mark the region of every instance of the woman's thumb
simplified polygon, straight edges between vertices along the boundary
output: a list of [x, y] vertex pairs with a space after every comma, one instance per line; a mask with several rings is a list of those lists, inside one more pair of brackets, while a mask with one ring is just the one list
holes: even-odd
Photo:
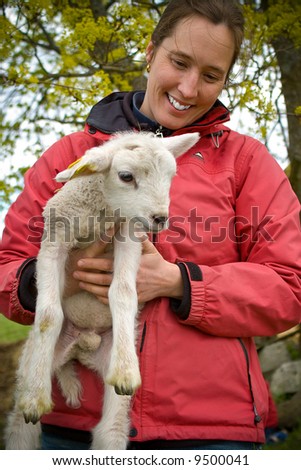
[[157, 253], [157, 250], [151, 241], [147, 238], [142, 242], [142, 250], [143, 254], [153, 254]]

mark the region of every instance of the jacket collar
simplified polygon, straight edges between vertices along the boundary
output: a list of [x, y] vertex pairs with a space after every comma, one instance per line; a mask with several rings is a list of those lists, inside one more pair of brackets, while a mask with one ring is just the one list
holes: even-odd
[[229, 120], [230, 116], [229, 111], [218, 99], [211, 109], [198, 121], [184, 128], [177, 131], [172, 131], [156, 124], [153, 125], [149, 122], [139, 122], [134, 113], [132, 108], [133, 96], [136, 92], [116, 92], [111, 94], [93, 106], [86, 122], [89, 128], [93, 128], [106, 134], [111, 134], [135, 129], [144, 131], [159, 132], [166, 136], [173, 134], [182, 133], [186, 130], [189, 131], [193, 130], [199, 132], [201, 136], [211, 134], [218, 131], [220, 127], [219, 125]]

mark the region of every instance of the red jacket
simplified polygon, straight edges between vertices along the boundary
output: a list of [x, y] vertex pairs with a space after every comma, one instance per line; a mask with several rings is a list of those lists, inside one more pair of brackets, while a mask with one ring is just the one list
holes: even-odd
[[[252, 337], [273, 335], [300, 323], [301, 238], [299, 220], [300, 205], [284, 173], [262, 144], [227, 128], [223, 123], [228, 117], [227, 110], [218, 101], [215, 107], [199, 122], [175, 133], [199, 131], [202, 136], [197, 146], [178, 159], [178, 169], [171, 188], [170, 228], [156, 236], [154, 243], [165, 259], [178, 263], [182, 273], [185, 293], [182, 302], [160, 297], [148, 303], [140, 315], [140, 330], [137, 347], [140, 359], [142, 385], [133, 398], [131, 439], [141, 441], [155, 439], [226, 439], [263, 442], [268, 409], [268, 395]], [[58, 186], [53, 177], [90, 148], [109, 138], [113, 131], [145, 126], [138, 125], [130, 108], [131, 94], [116, 93], [105, 99], [93, 108], [84, 131], [67, 136], [52, 146], [26, 174], [24, 190], [9, 210], [1, 246], [0, 309], [6, 316], [20, 323], [29, 324], [33, 321], [35, 296], [32, 282], [42, 229], [41, 213], [46, 201], [51, 197]], [[54, 411], [43, 418], [43, 422], [90, 431], [100, 418], [102, 387], [99, 378], [78, 364], [84, 390], [82, 408], [73, 410], [66, 406], [55, 384], [54, 391], [56, 405]]]

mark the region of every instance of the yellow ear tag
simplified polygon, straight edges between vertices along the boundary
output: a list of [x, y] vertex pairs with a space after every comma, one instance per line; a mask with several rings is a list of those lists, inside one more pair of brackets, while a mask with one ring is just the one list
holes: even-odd
[[96, 165], [91, 164], [87, 163], [89, 164], [84, 164], [77, 168], [74, 173], [70, 179], [72, 179], [80, 175], [86, 175], [94, 173], [98, 170], [97, 169]]
[[[95, 173], [97, 171], [97, 167], [95, 164], [89, 163], [84, 163], [78, 167], [74, 172], [70, 179], [71, 179], [80, 175], [87, 174]], [[81, 158], [80, 158], [73, 162], [68, 166], [68, 169], [70, 169], [79, 163], [83, 158], [82, 156]]]
[[84, 157], [80, 157], [80, 158], [71, 163], [67, 168], [68, 169], [70, 169], [71, 168], [79, 162], [80, 162], [80, 160]]

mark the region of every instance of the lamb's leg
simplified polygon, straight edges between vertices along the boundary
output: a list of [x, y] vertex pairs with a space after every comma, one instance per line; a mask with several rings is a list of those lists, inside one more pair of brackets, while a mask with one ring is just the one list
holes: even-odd
[[[74, 361], [77, 358], [78, 344], [81, 334], [80, 330], [73, 325], [66, 317], [65, 319], [55, 348], [53, 366], [53, 372], [56, 376], [62, 393], [66, 401], [67, 405], [73, 408], [77, 408], [80, 407], [80, 399], [82, 392], [82, 387], [75, 368]], [[65, 312], [66, 303], [64, 305], [64, 310]]]
[[[74, 360], [80, 357], [87, 358], [99, 349], [101, 341], [101, 336], [92, 331], [86, 330], [80, 330], [67, 319], [65, 319], [63, 325], [59, 338], [56, 344], [53, 364], [54, 372], [58, 380], [60, 388], [68, 406], [75, 408], [80, 407], [80, 402], [82, 387], [74, 366]], [[66, 301], [63, 307], [66, 315]]]
[[[92, 449], [97, 450], [111, 449], [122, 450], [126, 449], [128, 440], [129, 428], [129, 414], [131, 397], [117, 395], [111, 385], [104, 384], [104, 398], [102, 410], [102, 417], [100, 421], [93, 431], [93, 436]], [[82, 363], [91, 369], [96, 371], [101, 377], [105, 377], [109, 366], [112, 349], [112, 332], [109, 330], [103, 334], [100, 348], [93, 354], [84, 352], [80, 359]]]
[[19, 395], [28, 370], [29, 360], [33, 352], [34, 345], [33, 336], [33, 330], [31, 330], [22, 351], [16, 377], [17, 379], [15, 394], [15, 400], [14, 409], [9, 413], [5, 433], [5, 444], [7, 450], [34, 450], [39, 448], [40, 425], [27, 424], [25, 423], [23, 414], [19, 406]]
[[13, 411], [9, 414], [8, 419], [7, 426], [5, 430], [5, 446], [6, 450], [36, 450], [40, 448], [40, 432], [41, 434], [40, 424], [33, 425], [32, 423], [27, 424], [25, 423], [23, 415], [21, 411], [15, 407]]
[[109, 292], [109, 302], [112, 315], [113, 333], [113, 342], [111, 358], [108, 373], [106, 377], [106, 382], [115, 387], [115, 391], [119, 394], [132, 395], [141, 383], [138, 358], [136, 352], [136, 318], [138, 310], [138, 305], [136, 289], [136, 277], [141, 255], [141, 243], [132, 236], [129, 235], [129, 227], [128, 223], [122, 223], [120, 230], [120, 237], [116, 237], [114, 241], [114, 277]]
[[54, 352], [56, 343], [62, 327], [63, 321], [63, 311], [61, 305], [61, 298], [64, 285], [65, 268], [65, 264], [68, 252], [66, 246], [49, 246], [45, 248], [42, 245], [37, 262], [37, 284], [38, 292], [35, 321], [33, 329], [33, 333], [30, 338], [30, 346], [25, 353], [21, 374], [23, 379], [19, 380], [18, 400], [17, 405], [24, 415], [26, 422], [30, 422], [36, 423], [43, 414], [50, 412], [53, 406], [51, 396], [52, 387], [51, 382]]
[[107, 449], [114, 450], [125, 450], [127, 446], [129, 430], [129, 413], [131, 397], [117, 395], [111, 385], [105, 384], [104, 401], [101, 421], [98, 424], [93, 431], [93, 439], [91, 448], [94, 450], [103, 450]]
[[81, 406], [80, 399], [82, 392], [82, 387], [78, 377], [74, 366], [73, 361], [69, 361], [60, 368], [56, 369], [55, 373], [61, 390], [64, 397], [67, 405], [73, 408], [78, 408]]

